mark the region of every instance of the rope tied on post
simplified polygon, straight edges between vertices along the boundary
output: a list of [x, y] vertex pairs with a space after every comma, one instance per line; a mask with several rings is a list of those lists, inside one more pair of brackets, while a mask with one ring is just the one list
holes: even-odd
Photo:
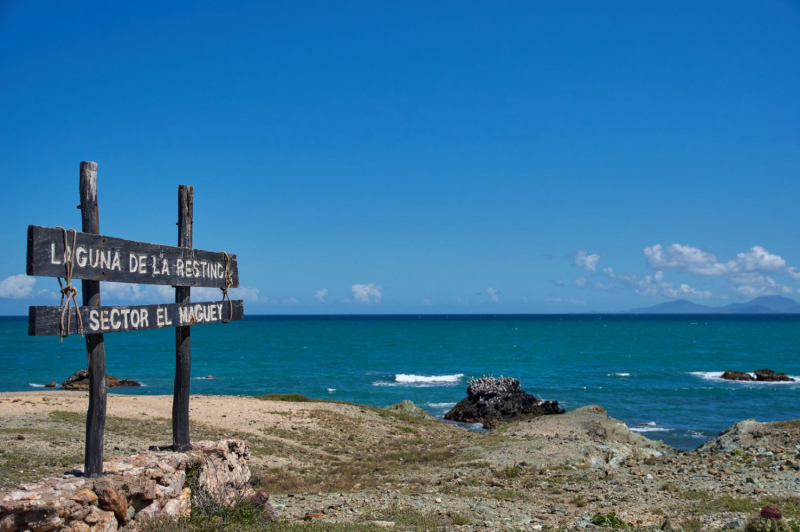
[[[69, 246], [68, 237], [68, 230], [62, 227], [57, 227], [63, 234], [65, 275], [63, 284], [61, 278], [57, 278], [60, 287], [61, 299], [60, 331], [59, 334], [62, 344], [64, 338], [69, 336], [71, 317], [69, 310], [71, 304], [74, 306], [78, 320], [78, 334], [84, 335], [82, 319], [78, 305], [76, 300], [77, 290], [71, 283], [74, 265], [77, 233], [75, 229], [70, 230], [73, 234], [71, 247]], [[66, 319], [66, 328], [65, 325], [65, 317]]]
[[224, 287], [221, 288], [222, 294], [222, 301], [224, 304], [226, 297], [229, 305], [229, 315], [227, 319], [222, 319], [221, 322], [227, 324], [233, 319], [233, 307], [231, 299], [228, 293], [229, 288], [233, 287], [232, 273], [230, 267], [230, 257], [226, 252], [222, 251], [225, 261], [225, 270]]

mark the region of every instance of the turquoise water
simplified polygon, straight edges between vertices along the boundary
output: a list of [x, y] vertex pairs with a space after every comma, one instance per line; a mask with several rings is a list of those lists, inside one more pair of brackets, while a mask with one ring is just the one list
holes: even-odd
[[[800, 316], [505, 316], [249, 317], [240, 322], [199, 326], [192, 328], [193, 376], [214, 375], [214, 380], [193, 379], [192, 393], [255, 395], [270, 393], [292, 393], [383, 406], [408, 398], [439, 416], [465, 395], [467, 378], [486, 374], [515, 376], [529, 393], [558, 402], [567, 409], [598, 403], [636, 430], [680, 448], [693, 448], [738, 420], [753, 417], [762, 421], [800, 418], [800, 383], [776, 384], [725, 382], [715, 377], [726, 369], [752, 371], [765, 367], [800, 377]], [[31, 390], [49, 381], [62, 381], [87, 362], [82, 338], [69, 336], [62, 345], [56, 337], [27, 337], [27, 318], [0, 318], [0, 391]], [[174, 375], [174, 329], [105, 335], [108, 374], [142, 381], [146, 387], [122, 390], [118, 393], [171, 394]]]

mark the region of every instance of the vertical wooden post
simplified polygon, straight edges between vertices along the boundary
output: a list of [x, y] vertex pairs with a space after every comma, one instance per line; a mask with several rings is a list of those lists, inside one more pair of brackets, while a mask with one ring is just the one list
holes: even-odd
[[[86, 423], [84, 475], [90, 478], [102, 477], [103, 469], [103, 449], [107, 399], [106, 388], [106, 367], [103, 334], [85, 334], [88, 361], [89, 381], [89, 404]], [[97, 194], [97, 163], [84, 161], [80, 163], [80, 205], [82, 221], [82, 232], [87, 233], [99, 234], [99, 216]], [[84, 306], [100, 307], [100, 281], [84, 281], [82, 283], [82, 297]]]
[[[191, 448], [189, 426], [189, 410], [191, 362], [190, 326], [176, 327], [176, 366], [172, 415], [173, 437], [173, 450], [177, 452], [184, 451]], [[193, 204], [193, 186], [180, 185], [178, 192], [179, 219], [178, 224], [178, 247], [192, 248]], [[176, 293], [175, 303], [190, 303], [190, 287], [175, 287]]]

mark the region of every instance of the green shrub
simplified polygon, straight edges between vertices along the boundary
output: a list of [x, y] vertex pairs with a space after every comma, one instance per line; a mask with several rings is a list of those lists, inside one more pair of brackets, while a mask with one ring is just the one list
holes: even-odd
[[615, 512], [611, 512], [605, 515], [601, 514], [594, 515], [590, 520], [592, 524], [603, 527], [609, 527], [615, 529], [625, 529], [631, 527], [631, 525], [616, 516]]

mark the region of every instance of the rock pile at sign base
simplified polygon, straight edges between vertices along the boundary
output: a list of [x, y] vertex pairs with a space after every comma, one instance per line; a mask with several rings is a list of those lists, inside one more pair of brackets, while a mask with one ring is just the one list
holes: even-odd
[[448, 420], [470, 423], [482, 423], [485, 429], [493, 429], [504, 423], [538, 417], [543, 415], [562, 414], [566, 411], [560, 408], [557, 401], [545, 401], [522, 390], [517, 379], [506, 377], [495, 378], [490, 376], [470, 380], [467, 392], [468, 397], [457, 403], [444, 417]]
[[[225, 506], [250, 496], [265, 511], [265, 515], [276, 517], [265, 492], [254, 493], [248, 484], [251, 474], [246, 462], [249, 457], [249, 449], [244, 441], [234, 438], [214, 442], [193, 442], [193, 449], [184, 453], [162, 452], [144, 452], [127, 458], [112, 458], [104, 463], [102, 478], [89, 479], [71, 474], [47, 479], [37, 483], [20, 485], [18, 491], [0, 494], [0, 532], [67, 530], [87, 532], [114, 532], [125, 525], [127, 529], [135, 528], [135, 522], [154, 517], [167, 516], [174, 518], [189, 517], [194, 489]], [[193, 480], [187, 483], [187, 472]]]

